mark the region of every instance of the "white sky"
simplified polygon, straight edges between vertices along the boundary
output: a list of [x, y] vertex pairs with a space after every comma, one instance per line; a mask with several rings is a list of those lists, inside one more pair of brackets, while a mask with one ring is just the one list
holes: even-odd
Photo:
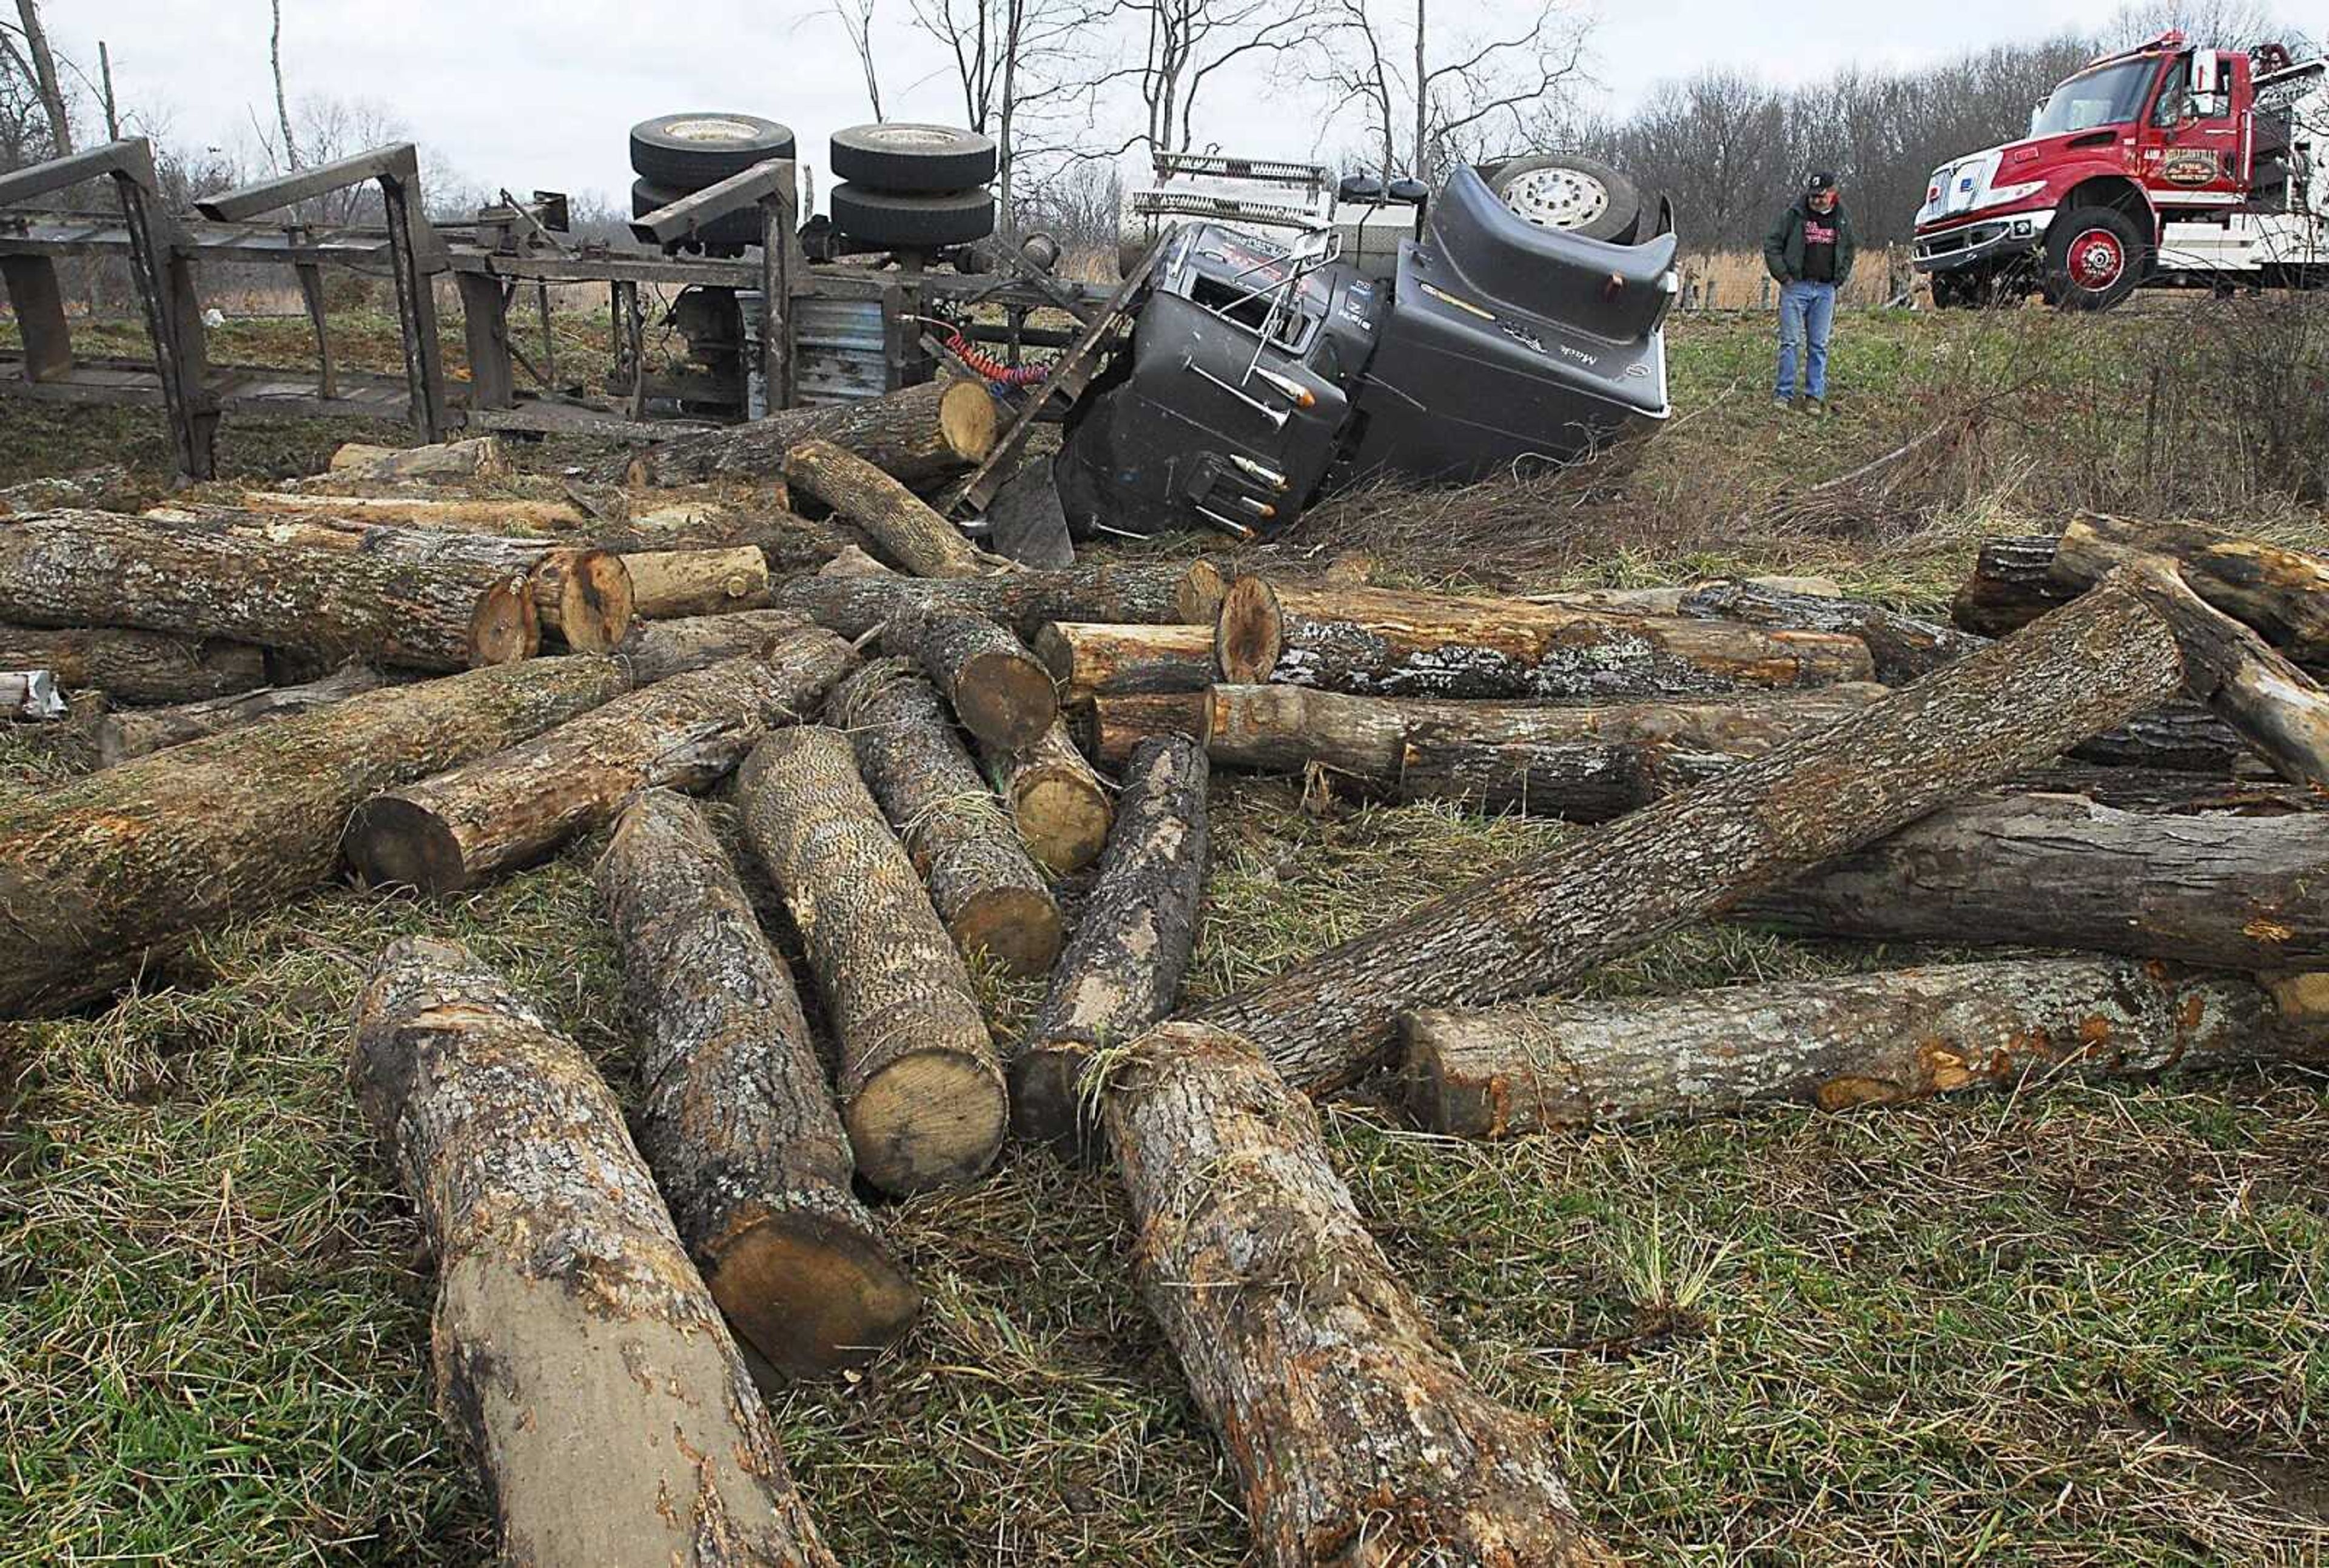
[[[285, 0], [285, 70], [291, 92], [379, 100], [409, 125], [424, 151], [424, 168], [476, 186], [558, 189], [627, 199], [627, 128], [649, 114], [703, 109], [757, 111], [793, 126], [806, 163], [821, 166], [826, 134], [870, 117], [855, 58], [821, 0]], [[2097, 7], [2067, 0], [1949, 0], [1949, 4], [1879, 6], [1865, 0], [1790, 0], [1757, 5], [1711, 0], [1579, 0], [1600, 10], [1590, 46], [1605, 106], [1622, 112], [1656, 82], [1717, 64], [1751, 71], [1776, 83], [1808, 82], [1850, 61], [1902, 64], [2097, 22]], [[93, 80], [99, 38], [110, 44], [118, 96], [125, 107], [158, 110], [174, 141], [250, 146], [251, 119], [271, 120], [267, 0], [44, 0], [54, 44]], [[1318, 117], [1283, 71], [1273, 80], [1221, 80], [1202, 102], [1200, 138], [1258, 156], [1304, 156], [1315, 151]], [[877, 0], [877, 46], [890, 118], [958, 120], [941, 54], [904, 25], [909, 0]], [[1516, 14], [1491, 0], [1436, 0], [1434, 33], [1452, 39]]]

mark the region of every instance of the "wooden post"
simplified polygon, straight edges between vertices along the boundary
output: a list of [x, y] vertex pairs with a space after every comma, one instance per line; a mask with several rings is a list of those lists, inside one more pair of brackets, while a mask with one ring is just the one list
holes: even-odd
[[402, 180], [384, 174], [379, 178], [384, 199], [392, 272], [397, 292], [412, 423], [428, 442], [441, 441], [449, 429], [433, 290], [428, 263], [435, 258], [424, 255], [416, 228], [427, 228], [426, 215], [414, 213], [412, 196]]
[[514, 404], [514, 373], [509, 342], [505, 297], [500, 280], [487, 274], [463, 272], [454, 275], [463, 306], [465, 343], [471, 373], [470, 409], [508, 409]]
[[0, 275], [16, 318], [23, 343], [24, 380], [33, 383], [49, 381], [69, 373], [71, 366], [70, 327], [64, 312], [62, 293], [53, 259], [40, 255], [9, 255], [0, 258]]

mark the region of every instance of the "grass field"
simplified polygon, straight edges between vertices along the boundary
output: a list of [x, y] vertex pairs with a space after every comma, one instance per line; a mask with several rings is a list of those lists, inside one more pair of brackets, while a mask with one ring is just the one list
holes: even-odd
[[[1715, 1124], [1479, 1148], [1419, 1136], [1363, 1096], [1329, 1109], [1328, 1135], [1370, 1223], [1483, 1383], [1551, 1422], [1585, 1516], [1630, 1554], [1658, 1563], [2315, 1563], [2329, 1550], [2329, 1086], [2286, 1071], [2156, 1087], [2078, 1087], [1845, 1117], [1777, 1111]], [[541, 999], [628, 1094], [634, 1053], [588, 883], [589, 842], [539, 870], [434, 907], [332, 890], [206, 938], [155, 988], [92, 1016], [0, 1029], [0, 1562], [469, 1562], [486, 1549], [480, 1498], [428, 1403], [429, 1267], [404, 1204], [361, 1130], [344, 1082], [349, 1004], [367, 963], [397, 933], [456, 935]], [[1834, 419], [1812, 421], [1768, 407], [1767, 321], [1693, 316], [1674, 335], [1676, 421], [1632, 464], [1488, 486], [1460, 498], [1366, 495], [1316, 514], [1281, 551], [1369, 553], [1384, 579], [1518, 586], [1659, 581], [1722, 568], [1822, 571], [1906, 605], [1944, 601], [1982, 534], [2037, 524], [2078, 504], [2185, 513], [2329, 546], [2318, 506], [2220, 444], [2189, 471], [2169, 467], [2149, 343], [2163, 316], [1962, 318], [1848, 313], [1839, 332]], [[1127, 1280], [1126, 1214], [1108, 1178], [1015, 1148], [979, 1186], [881, 1211], [929, 1306], [913, 1336], [863, 1375], [775, 1402], [787, 1453], [844, 1560], [864, 1563], [1239, 1563], [1244, 1541], [1231, 1482]], [[1219, 995], [1572, 829], [1419, 808], [1364, 808], [1277, 781], [1216, 784], [1214, 866], [1192, 995]], [[1587, 979], [1589, 993], [1633, 994], [1900, 962], [1909, 952], [1796, 941], [1729, 926], [1693, 930]], [[158, 487], [164, 447], [147, 415], [5, 406], [0, 481], [126, 458]], [[307, 470], [349, 430], [230, 423], [222, 455], [239, 475]], [[0, 789], [34, 789], [83, 764], [69, 748], [0, 733]], [[1033, 987], [985, 987], [1004, 1038], [1035, 1002]]]

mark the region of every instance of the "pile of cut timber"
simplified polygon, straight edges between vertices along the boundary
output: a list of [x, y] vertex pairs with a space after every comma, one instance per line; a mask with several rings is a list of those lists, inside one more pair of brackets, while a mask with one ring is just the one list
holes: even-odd
[[[1435, 1133], [1499, 1138], [1793, 1105], [1840, 1112], [2072, 1074], [2140, 1076], [2329, 1054], [2329, 704], [2309, 674], [2329, 657], [2329, 562], [2188, 529], [2081, 517], [2062, 536], [1985, 549], [1952, 628], [1796, 579], [1490, 599], [1232, 572], [1208, 560], [1023, 571], [976, 551], [921, 497], [994, 439], [988, 394], [958, 385], [686, 439], [640, 460], [655, 478], [782, 475], [832, 517], [735, 536], [560, 538], [401, 502], [392, 522], [361, 506], [364, 484], [455, 487], [506, 462], [492, 442], [353, 459], [324, 490], [137, 518], [76, 509], [0, 515], [0, 574], [14, 587], [0, 649], [19, 707], [59, 686], [105, 694], [101, 771], [0, 802], [0, 1014], [77, 1006], [157, 971], [198, 932], [334, 881], [438, 896], [514, 874], [587, 835], [640, 1053], [628, 1130], [613, 1088], [542, 1014], [463, 949], [408, 940], [382, 953], [356, 1008], [354, 1090], [437, 1253], [439, 1403], [470, 1434], [506, 1554], [542, 1560], [830, 1562], [753, 1381], [823, 1375], [910, 1346], [922, 1298], [880, 1200], [978, 1180], [1012, 1137], [1115, 1167], [1136, 1222], [1132, 1274], [1224, 1447], [1262, 1562], [1612, 1563], [1570, 1495], [1543, 1423], [1474, 1384], [1372, 1237], [1328, 1157], [1308, 1097], [1374, 1078]], [[1210, 789], [1227, 773], [1298, 777], [1307, 790], [1570, 818], [1552, 846], [1232, 994], [1181, 1003], [1205, 913]], [[1710, 917], [1865, 941], [2016, 944], [2060, 951], [1640, 1000], [1583, 1003], [1564, 993], [1589, 969]], [[1042, 981], [1031, 1023], [998, 1040], [992, 986]]]

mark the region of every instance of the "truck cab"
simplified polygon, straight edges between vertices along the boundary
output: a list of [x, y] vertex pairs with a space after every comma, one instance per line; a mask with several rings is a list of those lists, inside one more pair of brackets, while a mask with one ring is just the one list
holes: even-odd
[[2142, 285], [2317, 284], [2329, 275], [2329, 146], [2314, 146], [2324, 107], [2324, 61], [2296, 63], [2277, 44], [2249, 52], [2195, 47], [2173, 30], [2130, 50], [2094, 60], [2036, 107], [2025, 138], [1950, 160], [1933, 172], [1916, 224], [1913, 267], [1930, 277], [1936, 304], [1947, 308], [2034, 290], [2065, 308], [2107, 309]]

